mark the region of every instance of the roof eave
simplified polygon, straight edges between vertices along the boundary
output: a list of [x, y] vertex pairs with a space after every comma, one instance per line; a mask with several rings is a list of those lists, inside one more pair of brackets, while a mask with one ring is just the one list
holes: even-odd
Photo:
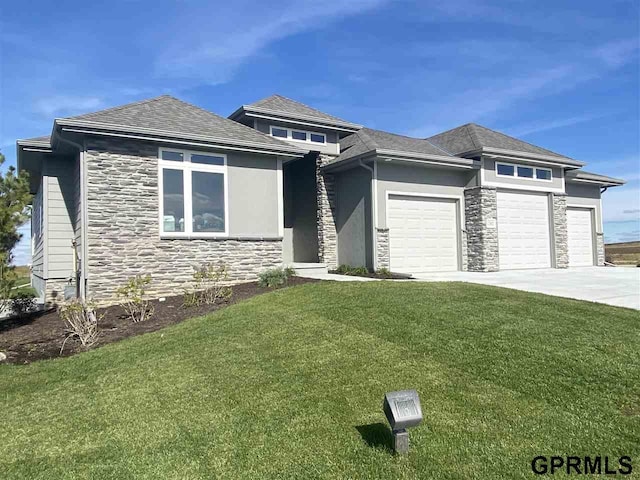
[[285, 112], [257, 107], [249, 105], [243, 105], [228, 117], [229, 119], [236, 120], [240, 118], [244, 115], [253, 118], [261, 118], [279, 121], [288, 121], [321, 128], [336, 130], [347, 133], [354, 133], [363, 128], [362, 125], [355, 124], [350, 122], [337, 121], [332, 121], [307, 115], [299, 114], [293, 114]]
[[621, 179], [617, 179], [612, 177], [607, 177], [603, 176], [599, 178], [585, 178], [569, 176], [564, 179], [570, 183], [581, 183], [601, 186], [604, 187], [613, 187], [625, 185], [626, 181]]
[[469, 170], [478, 168], [478, 164], [471, 159], [425, 154], [421, 154], [413, 152], [406, 152], [384, 149], [374, 149], [344, 160], [340, 160], [328, 164], [321, 169], [324, 171], [330, 171], [343, 170], [348, 168], [353, 164], [362, 160], [366, 160], [372, 157], [376, 156], [386, 161], [406, 163], [414, 163], [431, 166]]
[[565, 157], [559, 157], [548, 155], [525, 152], [491, 147], [483, 147], [460, 153], [459, 155], [469, 156], [476, 155], [495, 155], [499, 157], [517, 157], [514, 159], [541, 161], [569, 168], [579, 168], [587, 164], [586, 163]]
[[307, 152], [294, 146], [285, 144], [281, 145], [272, 145], [248, 141], [239, 141], [226, 138], [213, 137], [202, 135], [185, 134], [141, 127], [128, 127], [120, 125], [80, 120], [66, 119], [55, 119], [54, 126], [58, 126], [63, 129], [67, 127], [75, 128], [76, 133], [99, 133], [107, 136], [110, 132], [121, 133], [117, 136], [129, 136], [133, 138], [141, 138], [137, 134], [151, 137], [153, 135], [178, 141], [183, 140], [187, 143], [189, 141], [196, 141], [222, 147], [226, 146], [238, 148], [246, 147], [247, 149], [258, 150], [265, 153], [287, 156], [301, 156], [306, 154]]

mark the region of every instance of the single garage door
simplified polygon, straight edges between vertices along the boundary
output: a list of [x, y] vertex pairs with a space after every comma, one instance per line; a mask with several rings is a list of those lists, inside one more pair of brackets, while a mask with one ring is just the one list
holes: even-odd
[[593, 234], [592, 213], [592, 209], [576, 208], [567, 208], [568, 247], [569, 261], [569, 266], [594, 266]]
[[453, 271], [458, 270], [458, 235], [457, 201], [450, 199], [444, 199], [412, 196], [390, 195], [387, 205], [387, 212], [390, 248], [390, 270], [397, 272], [415, 273], [420, 272]]
[[551, 266], [550, 230], [549, 223], [549, 207], [548, 198], [546, 194], [497, 191], [497, 200], [499, 259], [500, 269], [512, 269], [543, 268]]

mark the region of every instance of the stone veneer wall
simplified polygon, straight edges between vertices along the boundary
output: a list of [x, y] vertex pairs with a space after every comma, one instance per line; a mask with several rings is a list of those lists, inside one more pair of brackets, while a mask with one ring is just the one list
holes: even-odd
[[567, 206], [567, 198], [565, 194], [552, 194], [553, 210], [553, 232], [555, 259], [555, 268], [568, 268], [569, 264], [568, 249], [568, 234], [566, 206]]
[[597, 266], [604, 266], [605, 262], [605, 256], [604, 237], [604, 233], [598, 232], [600, 233], [596, 233], [596, 244]]
[[497, 192], [495, 187], [474, 187], [465, 189], [465, 226], [467, 241], [467, 271], [473, 271], [490, 272], [499, 270], [497, 219]]
[[191, 286], [193, 267], [208, 263], [223, 263], [228, 267], [231, 281], [254, 280], [260, 271], [282, 264], [282, 243], [281, 239], [238, 238], [216, 239], [161, 239], [159, 235], [159, 215], [157, 145], [124, 140], [95, 139], [87, 142], [85, 157], [87, 162], [88, 254], [88, 296], [101, 304], [113, 303], [116, 289], [129, 278], [138, 274], [150, 274], [153, 278], [148, 290], [151, 296], [176, 295]]
[[389, 228], [376, 228], [376, 257], [377, 269], [390, 269], [390, 257], [389, 234]]
[[316, 160], [317, 204], [318, 244], [318, 255], [320, 263], [325, 263], [331, 268], [337, 268], [337, 234], [335, 218], [336, 218], [336, 208], [335, 179], [333, 175], [320, 173], [320, 168], [330, 162], [334, 157], [327, 155], [319, 154]]

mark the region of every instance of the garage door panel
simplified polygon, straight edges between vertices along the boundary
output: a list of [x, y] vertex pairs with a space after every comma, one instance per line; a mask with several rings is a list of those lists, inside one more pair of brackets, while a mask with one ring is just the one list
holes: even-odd
[[593, 233], [593, 218], [591, 209], [579, 208], [567, 208], [568, 249], [569, 257], [569, 266], [590, 266], [594, 265]]
[[456, 200], [442, 199], [396, 195], [390, 195], [387, 205], [390, 249], [390, 267], [394, 271], [411, 273], [433, 271], [453, 271], [458, 269], [457, 206]]
[[499, 259], [500, 269], [547, 268], [551, 266], [551, 257], [548, 196], [544, 194], [498, 191], [497, 196]]

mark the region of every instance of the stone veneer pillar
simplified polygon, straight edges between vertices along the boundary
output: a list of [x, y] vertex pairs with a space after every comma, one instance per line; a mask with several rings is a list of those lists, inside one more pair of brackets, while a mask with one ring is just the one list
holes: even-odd
[[333, 175], [321, 173], [320, 168], [331, 161], [333, 157], [321, 154], [319, 154], [316, 160], [317, 210], [318, 252], [319, 261], [326, 264], [331, 268], [337, 267], [337, 234], [335, 221], [336, 215], [335, 192], [335, 179]]
[[596, 234], [596, 242], [597, 264], [599, 266], [604, 266], [605, 262], [604, 234], [601, 231]]
[[389, 269], [390, 267], [389, 233], [389, 228], [376, 228], [376, 269]]
[[567, 209], [566, 194], [552, 194], [553, 214], [553, 231], [555, 262], [555, 268], [567, 268], [569, 264], [568, 251]]
[[497, 192], [495, 187], [474, 187], [465, 189], [465, 225], [467, 241], [467, 271], [490, 272], [499, 270], [498, 234], [497, 227]]

